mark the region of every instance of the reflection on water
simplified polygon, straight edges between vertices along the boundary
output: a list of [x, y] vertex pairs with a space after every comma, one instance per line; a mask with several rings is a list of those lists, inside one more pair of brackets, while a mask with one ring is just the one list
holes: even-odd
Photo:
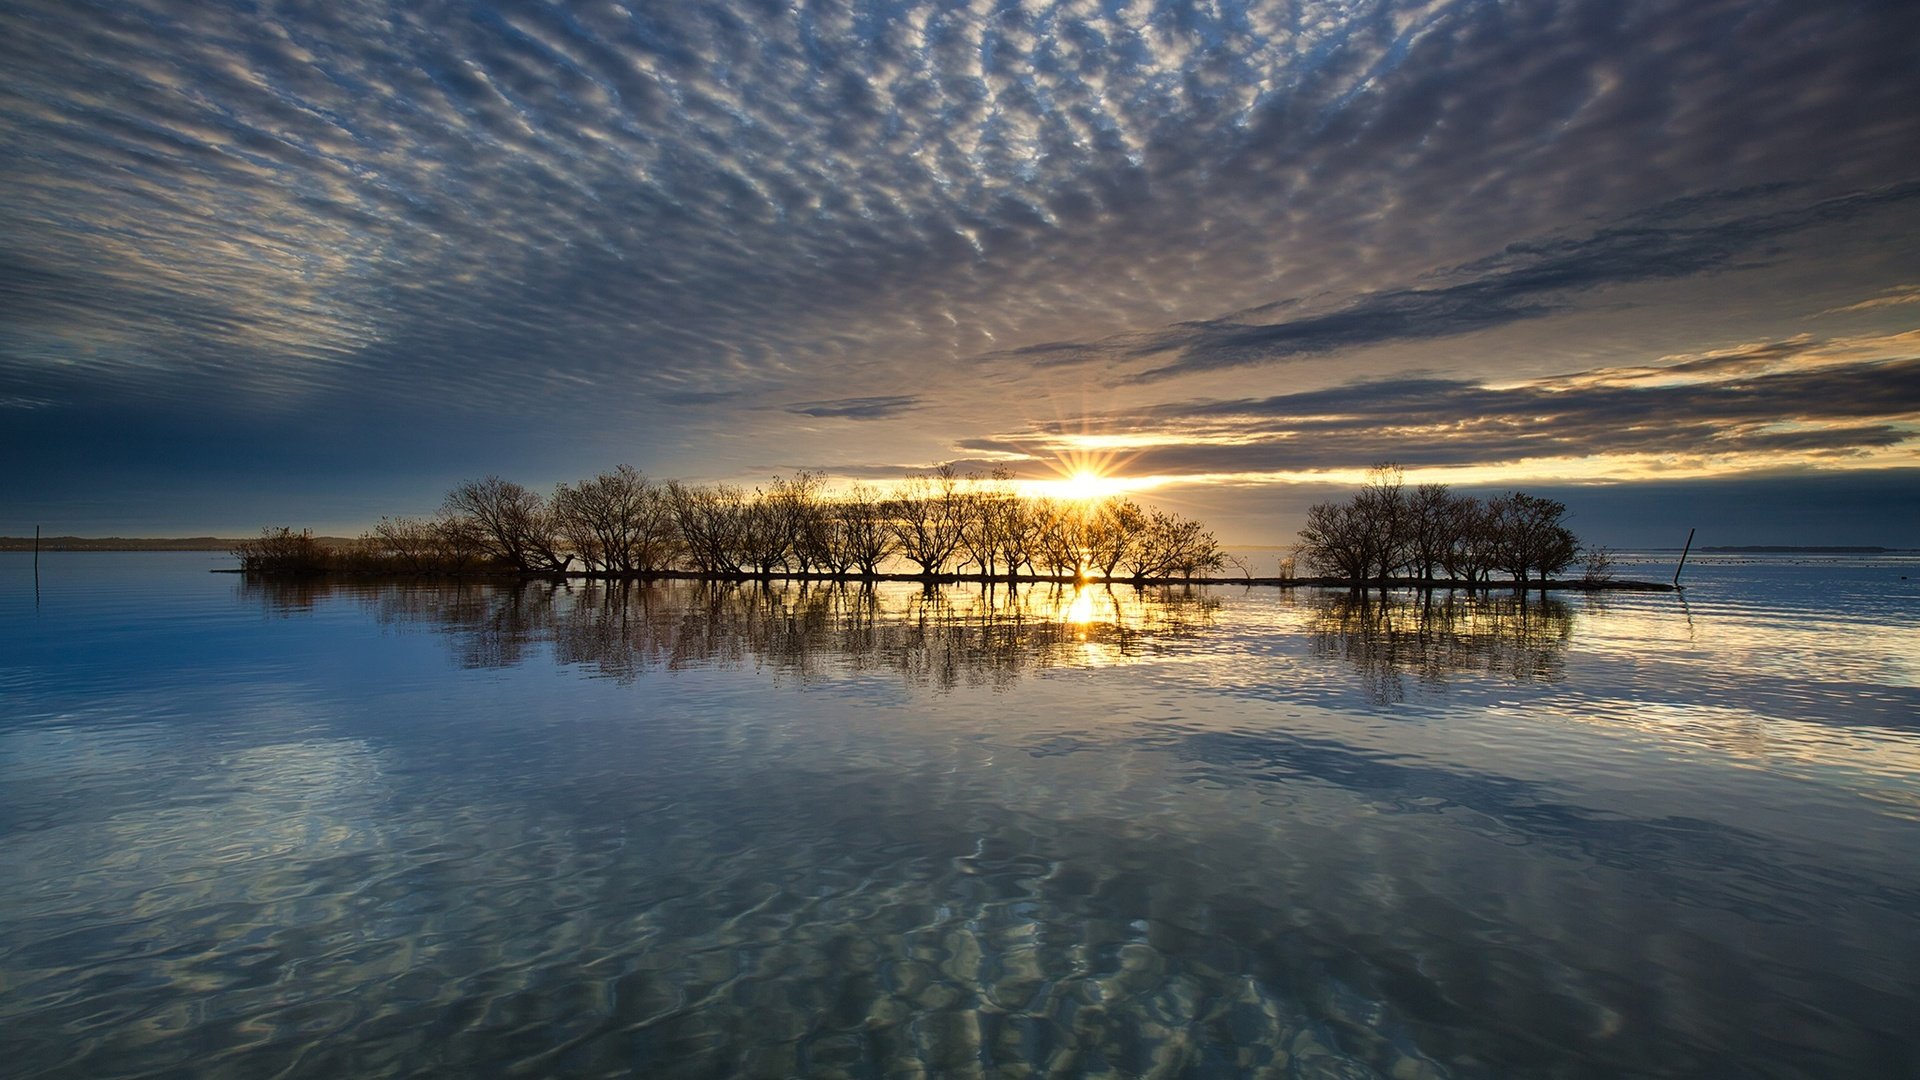
[[[0, 1048], [10, 1076], [1239, 1076], [1417, 1078], [1911, 1076], [1920, 1051], [1910, 1020], [1920, 989], [1920, 761], [1904, 642], [1920, 619], [1807, 605], [1807, 618], [1784, 624], [1752, 597], [1700, 588], [1689, 618], [1669, 597], [1625, 597], [1608, 608], [1497, 597], [1190, 592], [638, 585], [255, 587], [204, 574], [165, 576], [151, 559], [86, 591], [56, 576], [41, 615], [24, 587], [0, 598]], [[1820, 648], [1823, 666], [1781, 661]]]
[[[426, 626], [446, 634], [465, 667], [504, 667], [523, 663], [535, 646], [550, 646], [554, 659], [628, 682], [644, 671], [746, 665], [804, 682], [851, 671], [895, 671], [915, 687], [1004, 686], [1024, 673], [1064, 665], [1100, 665], [1202, 644], [1222, 601], [1197, 589], [1050, 585], [958, 588], [790, 583], [611, 582], [484, 584], [466, 583], [420, 588], [299, 581], [247, 581], [242, 590], [280, 613], [306, 611], [333, 595], [357, 598], [383, 622]], [[1442, 684], [1455, 672], [1485, 672], [1522, 680], [1559, 680], [1573, 627], [1573, 611], [1563, 600], [1505, 593], [1363, 593], [1303, 591], [1298, 598], [1315, 655], [1343, 660], [1361, 676], [1375, 701], [1403, 700], [1403, 678]]]
[[1315, 649], [1322, 655], [1341, 657], [1361, 672], [1374, 699], [1394, 702], [1405, 697], [1404, 676], [1432, 683], [1445, 682], [1450, 673], [1478, 671], [1494, 672], [1518, 679], [1556, 680], [1563, 677], [1564, 657], [1574, 628], [1571, 608], [1559, 599], [1506, 593], [1429, 592], [1390, 594], [1331, 592], [1312, 596], [1310, 628]]
[[384, 623], [422, 625], [447, 634], [466, 667], [504, 667], [523, 663], [535, 646], [550, 646], [554, 659], [628, 682], [644, 671], [748, 666], [807, 683], [831, 673], [893, 671], [915, 687], [1004, 686], [1027, 672], [1059, 666], [1112, 663], [1173, 648], [1208, 631], [1220, 600], [1192, 589], [1043, 585], [1029, 587], [929, 588], [900, 584], [617, 582], [459, 584], [421, 588], [312, 582], [247, 581], [241, 588], [279, 613], [306, 611], [333, 594], [359, 599]]

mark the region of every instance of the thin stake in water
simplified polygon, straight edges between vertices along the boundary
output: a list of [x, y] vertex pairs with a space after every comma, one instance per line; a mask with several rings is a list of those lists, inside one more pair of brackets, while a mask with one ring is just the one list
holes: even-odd
[[1684, 567], [1696, 529], [1690, 528], [1688, 537], [1678, 564], [1673, 580], [1673, 584], [1676, 589], [1682, 588], [1679, 584], [1679, 577]]

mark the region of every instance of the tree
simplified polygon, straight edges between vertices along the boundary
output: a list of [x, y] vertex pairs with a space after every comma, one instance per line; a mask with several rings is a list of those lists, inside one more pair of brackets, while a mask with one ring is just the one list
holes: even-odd
[[742, 562], [761, 577], [769, 577], [778, 569], [784, 569], [793, 551], [794, 534], [792, 529], [795, 519], [789, 500], [783, 493], [756, 489], [754, 495], [743, 504], [738, 531]]
[[662, 568], [671, 556], [675, 532], [665, 494], [630, 465], [623, 465], [572, 487], [563, 485], [557, 490], [552, 504], [561, 534], [586, 563], [589, 570], [597, 568], [614, 573], [646, 572]]
[[1580, 556], [1584, 564], [1583, 581], [1589, 585], [1598, 585], [1614, 580], [1616, 560], [1613, 550], [1599, 545], [1592, 545], [1583, 549]]
[[673, 481], [668, 484], [667, 499], [675, 526], [688, 557], [701, 573], [737, 575], [741, 573], [741, 532], [747, 500], [740, 488], [730, 485], [702, 488]]
[[1376, 465], [1369, 471], [1367, 482], [1353, 500], [1366, 533], [1367, 570], [1362, 576], [1386, 581], [1402, 568], [1409, 548], [1408, 535], [1409, 500], [1404, 489], [1403, 470], [1396, 464], [1389, 462]]
[[922, 576], [936, 576], [960, 544], [962, 526], [957, 476], [951, 467], [943, 465], [932, 474], [911, 478], [904, 484], [892, 507], [893, 530], [900, 555], [920, 567]]
[[1130, 499], [1110, 499], [1081, 507], [1082, 547], [1087, 564], [1099, 571], [1102, 577], [1110, 580], [1115, 577], [1119, 567], [1144, 540], [1149, 521], [1148, 513]]
[[372, 531], [369, 545], [379, 558], [389, 560], [407, 572], [419, 573], [442, 568], [441, 545], [436, 522], [428, 519], [408, 517], [394, 518], [382, 517]]
[[290, 575], [317, 574], [326, 572], [332, 553], [315, 539], [309, 529], [296, 533], [290, 527], [272, 528], [263, 528], [259, 538], [239, 543], [231, 552], [240, 560], [242, 572]]
[[1457, 498], [1444, 483], [1422, 483], [1414, 489], [1407, 501], [1406, 528], [1406, 561], [1411, 575], [1425, 581], [1433, 580], [1446, 561], [1446, 555], [1453, 545], [1456, 525], [1460, 518], [1456, 511]]
[[1405, 492], [1402, 470], [1395, 464], [1383, 463], [1370, 470], [1365, 486], [1345, 503], [1323, 503], [1310, 507], [1306, 526], [1301, 530], [1302, 554], [1308, 564], [1321, 572], [1357, 583], [1374, 580], [1384, 583], [1403, 567], [1411, 546], [1409, 539], [1410, 501]]
[[1514, 492], [1510, 492], [1489, 502], [1487, 524], [1494, 566], [1510, 575], [1518, 586], [1524, 588], [1533, 573], [1543, 582], [1573, 563], [1579, 550], [1579, 539], [1562, 523], [1567, 507], [1556, 500]]
[[1494, 566], [1493, 526], [1487, 506], [1479, 500], [1468, 496], [1458, 496], [1448, 505], [1447, 546], [1442, 553], [1442, 565], [1449, 578], [1466, 582], [1470, 587], [1484, 583]]
[[1033, 557], [1039, 565], [1055, 576], [1079, 577], [1085, 564], [1078, 508], [1050, 498], [1036, 501], [1033, 505]]
[[1160, 559], [1166, 567], [1179, 570], [1183, 578], [1190, 579], [1202, 572], [1215, 572], [1224, 567], [1228, 560], [1213, 534], [1198, 521], [1156, 511], [1149, 534], [1151, 544], [1165, 553]]
[[839, 575], [849, 565], [838, 548], [834, 518], [823, 497], [826, 480], [824, 474], [803, 470], [797, 472], [789, 479], [774, 477], [766, 495], [777, 504], [789, 538], [789, 554], [801, 574], [810, 573], [817, 566]]
[[1325, 502], [1315, 504], [1308, 509], [1306, 523], [1299, 532], [1301, 558], [1316, 572], [1358, 583], [1365, 579], [1373, 563], [1372, 530], [1366, 515], [1353, 501], [1339, 503]]
[[516, 483], [490, 475], [482, 480], [467, 482], [447, 493], [444, 510], [469, 519], [488, 554], [523, 572], [531, 570], [565, 572], [572, 558], [564, 552], [549, 505], [540, 495]]
[[1008, 530], [1014, 526], [1015, 507], [1019, 498], [1007, 486], [1012, 477], [1011, 471], [999, 467], [990, 476], [968, 475], [965, 488], [959, 493], [960, 540], [958, 549], [989, 578], [994, 577], [1006, 548]]
[[870, 577], [877, 575], [880, 565], [895, 552], [897, 545], [890, 515], [890, 504], [868, 485], [856, 484], [833, 505], [837, 542], [843, 545], [848, 564], [857, 567], [863, 575]]

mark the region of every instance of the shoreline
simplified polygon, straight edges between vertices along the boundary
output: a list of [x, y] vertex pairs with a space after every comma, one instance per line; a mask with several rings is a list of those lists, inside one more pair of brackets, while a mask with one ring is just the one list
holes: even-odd
[[1455, 579], [1372, 579], [1361, 581], [1329, 577], [1209, 577], [1144, 579], [1021, 574], [1017, 575], [884, 573], [871, 575], [786, 572], [767, 574], [665, 570], [644, 572], [570, 571], [563, 573], [503, 570], [439, 571], [323, 571], [315, 573], [282, 573], [244, 570], [236, 567], [208, 571], [274, 581], [412, 581], [563, 582], [578, 581], [645, 582], [679, 580], [736, 584], [786, 582], [849, 584], [905, 583], [927, 585], [1089, 585], [1151, 587], [1185, 586], [1341, 589], [1354, 592], [1400, 590], [1466, 592], [1604, 591], [1677, 592], [1684, 589], [1668, 583], [1620, 579], [1597, 581], [1558, 579], [1520, 583], [1509, 580], [1472, 583]]

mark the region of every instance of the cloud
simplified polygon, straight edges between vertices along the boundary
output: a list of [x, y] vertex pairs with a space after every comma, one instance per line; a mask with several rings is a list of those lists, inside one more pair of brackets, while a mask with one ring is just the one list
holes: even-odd
[[1128, 455], [1130, 472], [1162, 475], [1251, 473], [1361, 468], [1389, 458], [1410, 466], [1496, 465], [1530, 460], [1654, 455], [1834, 458], [1907, 445], [1920, 438], [1920, 360], [1912, 334], [1865, 340], [1908, 350], [1860, 360], [1860, 341], [1764, 343], [1659, 365], [1597, 369], [1500, 386], [1473, 379], [1400, 377], [1268, 397], [1176, 402], [1116, 414], [1073, 417], [1020, 432], [967, 440], [958, 448], [974, 452], [1021, 453], [1046, 460], [1093, 445]]
[[[1708, 221], [1693, 220], [1703, 208], [1736, 207], [1778, 190], [1724, 192], [1657, 207], [1584, 236], [1540, 239], [1513, 244], [1496, 254], [1433, 274], [1436, 284], [1365, 293], [1331, 310], [1262, 323], [1234, 316], [1175, 324], [1158, 332], [1117, 337], [1090, 343], [1056, 342], [1000, 354], [1054, 364], [1137, 359], [1173, 352], [1177, 359], [1131, 376], [1130, 382], [1152, 382], [1198, 372], [1285, 360], [1395, 342], [1418, 342], [1461, 335], [1568, 310], [1581, 294], [1603, 287], [1688, 277], [1731, 267], [1741, 255], [1792, 234], [1920, 197], [1920, 183], [1904, 183], [1879, 190], [1827, 199], [1788, 209], [1754, 212]], [[1896, 297], [1868, 302], [1868, 306], [1911, 301], [1920, 297]]]
[[1904, 284], [1891, 287], [1878, 296], [1847, 305], [1823, 310], [1818, 314], [1825, 315], [1862, 312], [1915, 303], [1920, 303], [1920, 285]]
[[921, 399], [911, 395], [856, 397], [821, 401], [795, 402], [784, 407], [786, 412], [810, 417], [861, 420], [887, 419], [918, 408]]
[[[738, 475], [777, 445], [796, 460], [932, 458], [953, 435], [1015, 425], [1079, 387], [1089, 361], [1122, 360], [1161, 387], [1251, 365], [1398, 343], [1417, 346], [1596, 306], [1610, 285], [1664, 282], [1696, 342], [1789, 333], [1740, 325], [1800, 277], [1820, 282], [1811, 313], [1910, 282], [1920, 72], [1910, 62], [1920, 8], [1896, 2], [1755, 5], [1748, 0], [1572, 0], [1534, 5], [1418, 0], [1304, 0], [1292, 4], [859, 2], [397, 4], [386, 0], [254, 5], [220, 0], [17, 0], [0, 16], [0, 397], [54, 402], [48, 442], [0, 431], [0, 451], [70, 458], [129, 410], [152, 420], [153, 445], [124, 451], [191, 467], [179, 447], [293, 422], [391, 433], [388, 472], [432, 455], [409, 482], [439, 491], [454, 447], [482, 473], [634, 458], [665, 474]], [[862, 445], [808, 411], [850, 396], [916, 400], [943, 423]], [[1737, 269], [1756, 286], [1748, 308], [1680, 307], [1700, 278]], [[75, 492], [108, 484], [126, 459], [69, 479]]]

